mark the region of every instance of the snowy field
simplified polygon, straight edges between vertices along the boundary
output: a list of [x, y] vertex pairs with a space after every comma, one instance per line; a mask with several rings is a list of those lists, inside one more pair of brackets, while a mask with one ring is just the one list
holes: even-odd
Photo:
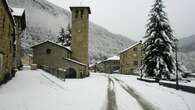
[[0, 87], [0, 110], [130, 110], [191, 110], [195, 110], [195, 105], [193, 104], [195, 101], [195, 95], [188, 93], [160, 86], [157, 84], [138, 81], [136, 76], [114, 75], [107, 75], [103, 73], [92, 73], [90, 77], [82, 79], [68, 79], [64, 82], [45, 72], [41, 70], [36, 70], [34, 71], [30, 70], [22, 70], [24, 71], [17, 72], [16, 76], [12, 80], [5, 84]]

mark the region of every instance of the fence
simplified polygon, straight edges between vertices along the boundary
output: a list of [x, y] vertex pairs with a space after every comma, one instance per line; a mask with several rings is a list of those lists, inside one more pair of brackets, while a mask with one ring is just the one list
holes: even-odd
[[55, 76], [60, 79], [64, 81], [65, 81], [66, 77], [66, 70], [61, 68], [55, 69], [57, 68], [53, 68], [46, 66], [39, 66], [40, 69], [42, 69], [47, 72], [54, 76]]

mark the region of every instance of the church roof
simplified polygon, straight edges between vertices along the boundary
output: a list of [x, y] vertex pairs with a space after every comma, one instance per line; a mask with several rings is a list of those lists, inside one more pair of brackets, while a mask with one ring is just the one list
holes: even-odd
[[41, 45], [46, 43], [50, 43], [65, 49], [71, 52], [72, 52], [70, 47], [63, 46], [52, 41], [47, 40], [47, 41], [37, 44], [31, 47], [32, 48], [34, 48]]
[[64, 59], [72, 62], [83, 66], [87, 66], [87, 65], [76, 60], [68, 58], [66, 58]]

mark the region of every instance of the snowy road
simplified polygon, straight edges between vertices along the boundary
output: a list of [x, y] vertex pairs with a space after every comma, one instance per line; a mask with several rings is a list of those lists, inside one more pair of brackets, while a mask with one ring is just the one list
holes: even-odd
[[37, 70], [33, 71], [29, 70], [24, 70], [17, 73], [15, 77], [5, 85], [0, 86], [0, 110], [195, 110], [195, 104], [194, 106], [195, 99], [195, 95], [176, 90], [163, 87], [156, 84], [151, 84], [143, 82], [136, 80], [136, 76], [112, 75], [107, 75], [103, 73], [92, 73], [90, 77], [82, 79], [68, 79], [64, 82], [49, 74], [41, 70]]
[[107, 91], [108, 89], [107, 94], [107, 103], [108, 101], [107, 106], [107, 110], [118, 110], [116, 99], [115, 88], [115, 84], [114, 80], [109, 77], [108, 78], [108, 87]]
[[[108, 81], [108, 94], [107, 92], [108, 99], [107, 110], [121, 110], [122, 107], [124, 109], [122, 110], [127, 110], [131, 109], [138, 110], [158, 110], [152, 104], [147, 101], [134, 90], [131, 88], [124, 82], [113, 76], [107, 75]], [[124, 98], [126, 103], [123, 102]], [[122, 94], [122, 98], [121, 96]]]
[[127, 86], [129, 85], [125, 83], [125, 82], [114, 77], [113, 77], [120, 85], [129, 95], [133, 96], [142, 107], [143, 110], [157, 110], [157, 108], [156, 108], [150, 103], [140, 95], [133, 89], [129, 86]]

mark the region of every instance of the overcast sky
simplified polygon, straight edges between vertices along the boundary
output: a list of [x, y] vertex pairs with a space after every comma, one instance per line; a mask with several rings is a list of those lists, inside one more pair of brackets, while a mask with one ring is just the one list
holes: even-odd
[[[124, 35], [134, 40], [140, 40], [145, 33], [147, 20], [148, 18], [148, 13], [154, 0], [47, 0], [53, 3], [66, 9], [73, 5], [86, 5], [91, 7], [92, 14], [90, 17], [90, 21], [102, 26], [114, 33]], [[191, 36], [189, 35], [195, 34], [195, 0], [164, 0], [164, 3], [166, 7], [165, 11], [168, 13], [168, 17], [171, 25], [174, 31], [175, 36], [179, 38], [184, 37]]]

